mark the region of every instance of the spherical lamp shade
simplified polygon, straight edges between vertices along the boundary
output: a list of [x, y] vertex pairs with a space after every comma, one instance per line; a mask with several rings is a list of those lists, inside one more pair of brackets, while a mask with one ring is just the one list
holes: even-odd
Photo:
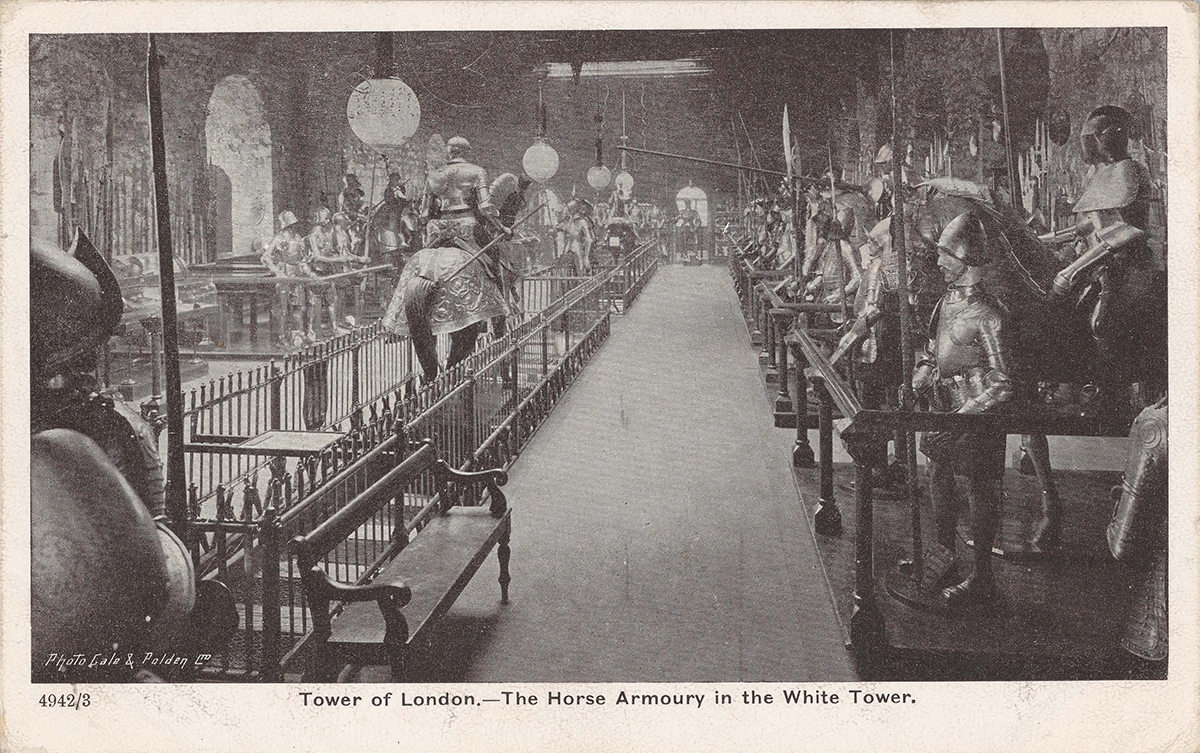
[[610, 185], [611, 179], [611, 171], [605, 166], [601, 165], [597, 165], [590, 168], [587, 174], [587, 181], [590, 186], [597, 191], [605, 189]]
[[353, 133], [367, 145], [377, 149], [384, 150], [401, 146], [415, 134], [420, 122], [420, 106], [414, 91], [404, 82], [394, 79], [370, 79], [362, 82], [352, 92], [347, 103], [347, 117]]
[[632, 176], [628, 171], [623, 170], [615, 177], [614, 182], [624, 198], [628, 198], [631, 194], [632, 189], [634, 184], [634, 180]]
[[559, 167], [559, 157], [556, 151], [548, 144], [543, 141], [537, 141], [526, 150], [523, 159], [523, 167], [525, 172], [530, 178], [539, 183], [545, 183], [555, 176]]

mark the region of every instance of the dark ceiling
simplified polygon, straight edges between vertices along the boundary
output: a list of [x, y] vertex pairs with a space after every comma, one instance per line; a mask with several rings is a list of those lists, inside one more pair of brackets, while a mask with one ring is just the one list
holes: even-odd
[[[481, 75], [495, 82], [532, 74], [545, 63], [570, 63], [575, 66], [591, 62], [696, 59], [713, 70], [690, 85], [710, 89], [732, 114], [740, 114], [754, 142], [778, 144], [783, 105], [788, 103], [794, 130], [804, 150], [822, 154], [834, 120], [852, 105], [856, 93], [854, 82], [856, 75], [869, 83], [877, 79], [879, 52], [885, 49], [889, 39], [887, 30], [769, 30], [566, 31], [419, 33], [398, 32], [389, 35], [398, 62], [437, 73], [438, 83], [467, 97], [481, 86]], [[471, 72], [457, 76], [468, 67]]]

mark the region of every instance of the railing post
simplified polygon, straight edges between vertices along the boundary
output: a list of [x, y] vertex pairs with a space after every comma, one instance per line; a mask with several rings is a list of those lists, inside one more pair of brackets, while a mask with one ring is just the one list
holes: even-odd
[[521, 434], [519, 406], [520, 402], [519, 377], [519, 360], [521, 349], [516, 338], [512, 337], [511, 363], [506, 366], [510, 369], [510, 380], [512, 388], [512, 402], [511, 414], [513, 419], [512, 424], [512, 449], [511, 456], [515, 458], [521, 447]]
[[361, 420], [361, 367], [360, 362], [362, 342], [361, 331], [357, 326], [350, 336], [352, 338], [350, 354], [351, 360], [351, 412], [352, 416], [357, 414]]
[[819, 508], [814, 516], [815, 527], [818, 533], [830, 536], [836, 536], [842, 534], [842, 518], [834, 497], [832, 415], [832, 400], [823, 379], [813, 379], [814, 388], [819, 400], [819, 427], [820, 473]]
[[[271, 504], [264, 512], [260, 522], [260, 534], [262, 563], [261, 574], [262, 602], [262, 656], [261, 679], [266, 682], [279, 682], [282, 678], [280, 635], [281, 624], [279, 589], [280, 567], [280, 550], [279, 543], [281, 527], [276, 504]], [[251, 619], [253, 615], [247, 614], [247, 620]]]
[[760, 316], [757, 286], [752, 278], [749, 278], [747, 285], [750, 303], [749, 308], [749, 316], [752, 325], [751, 340], [751, 345], [756, 346], [761, 345], [763, 341], [763, 336], [760, 326]]
[[[789, 391], [789, 379], [788, 347], [786, 341], [786, 329], [789, 319], [786, 312], [781, 311], [777, 317], [777, 330], [775, 339], [777, 348], [777, 366], [779, 390], [774, 407], [774, 413], [786, 413], [793, 412], [794, 408]], [[801, 417], [796, 411], [797, 421]]]
[[854, 607], [850, 620], [851, 643], [856, 651], [865, 656], [884, 642], [884, 621], [875, 599], [875, 589], [873, 539], [873, 504], [871, 483], [873, 466], [878, 464], [881, 449], [886, 462], [886, 447], [876, 436], [842, 436], [854, 461], [855, 473], [855, 553]]
[[282, 385], [283, 379], [282, 372], [273, 358], [268, 364], [268, 371], [270, 383], [269, 388], [269, 405], [268, 409], [269, 419], [269, 428], [273, 430], [280, 430], [282, 420]]
[[562, 317], [562, 326], [564, 337], [564, 351], [563, 353], [564, 359], [569, 352], [571, 347], [570, 340], [570, 331], [569, 320], [571, 311], [569, 307], [564, 307], [561, 315]]
[[[218, 574], [223, 579], [227, 577], [227, 561], [228, 557], [226, 532], [223, 528], [219, 528], [214, 535], [218, 562]], [[227, 504], [224, 485], [218, 484], [216, 491], [216, 517], [219, 522], [229, 519]]]
[[464, 395], [464, 408], [466, 415], [466, 433], [468, 438], [469, 448], [466, 456], [470, 458], [478, 447], [478, 429], [475, 418], [476, 386], [477, 382], [474, 370], [468, 366], [464, 374], [465, 380], [467, 384]]
[[541, 375], [544, 379], [548, 374], [549, 352], [548, 348], [549, 328], [544, 319], [544, 316], [540, 311], [538, 315], [538, 326], [542, 333], [541, 342], [542, 359], [541, 366]]
[[[809, 469], [816, 466], [816, 459], [808, 436], [809, 424], [808, 401], [808, 381], [805, 371], [807, 362], [798, 348], [794, 353], [795, 357], [796, 391], [794, 401], [794, 407], [796, 419], [796, 440], [792, 451], [793, 467], [798, 468]], [[802, 329], [806, 327], [808, 320], [806, 314], [799, 314], [795, 327]]]
[[760, 356], [760, 361], [765, 367], [765, 380], [767, 384], [774, 384], [778, 378], [776, 354], [777, 327], [780, 319], [775, 310], [770, 307], [769, 299], [764, 304], [764, 320], [765, 324], [763, 350]]

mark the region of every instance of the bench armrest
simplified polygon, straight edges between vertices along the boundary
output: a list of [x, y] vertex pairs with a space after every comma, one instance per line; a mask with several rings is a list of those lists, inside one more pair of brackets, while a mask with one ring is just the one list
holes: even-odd
[[458, 470], [449, 465], [444, 459], [438, 459], [435, 468], [441, 482], [469, 483], [483, 480], [489, 490], [491, 502], [489, 510], [493, 517], [500, 517], [507, 511], [507, 501], [505, 496], [498, 487], [505, 485], [508, 480], [507, 472], [499, 468], [481, 471], [467, 472]]
[[302, 575], [303, 586], [313, 618], [315, 632], [328, 637], [331, 630], [331, 620], [329, 608], [330, 601], [355, 602], [376, 601], [384, 618], [389, 635], [401, 630], [407, 636], [407, 626], [399, 609], [409, 603], [412, 597], [411, 587], [405, 582], [385, 584], [348, 585], [332, 580], [320, 566], [315, 565]]

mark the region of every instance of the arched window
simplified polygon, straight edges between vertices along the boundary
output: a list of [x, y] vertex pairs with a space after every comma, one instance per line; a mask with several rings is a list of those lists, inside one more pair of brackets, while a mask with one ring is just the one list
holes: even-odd
[[217, 83], [208, 104], [205, 131], [208, 158], [220, 180], [211, 181], [216, 217], [214, 231], [218, 258], [251, 254], [256, 241], [273, 234], [273, 196], [271, 135], [262, 99], [253, 83], [246, 76], [232, 75]]
[[701, 189], [692, 185], [689, 180], [689, 184], [678, 192], [676, 198], [677, 210], [682, 211], [687, 208], [694, 209], [700, 216], [702, 226], [707, 227], [709, 223], [708, 199], [706, 193]]

